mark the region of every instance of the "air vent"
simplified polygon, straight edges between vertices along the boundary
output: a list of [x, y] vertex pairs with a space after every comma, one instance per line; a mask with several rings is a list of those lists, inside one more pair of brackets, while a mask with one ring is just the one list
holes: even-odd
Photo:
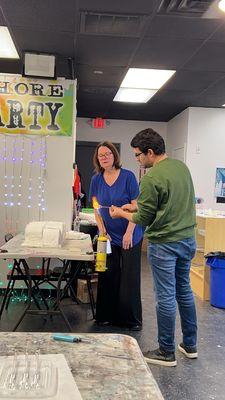
[[98, 13], [81, 12], [80, 17], [80, 33], [84, 34], [93, 35], [104, 35], [130, 37], [139, 37], [144, 23], [146, 19], [146, 16], [130, 15], [126, 15], [122, 14], [118, 15]]
[[158, 14], [170, 15], [174, 15], [188, 17], [186, 16], [196, 17], [200, 17], [207, 11], [210, 6], [214, 1], [215, 0], [162, 0], [162, 1], [158, 10]]

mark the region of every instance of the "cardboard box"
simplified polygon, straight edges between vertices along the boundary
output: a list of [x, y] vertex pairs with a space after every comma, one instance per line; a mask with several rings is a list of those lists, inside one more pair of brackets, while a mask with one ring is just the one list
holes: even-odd
[[[90, 302], [87, 285], [87, 281], [82, 279], [78, 279], [77, 286], [77, 296], [79, 300], [83, 303], [90, 303]], [[91, 283], [93, 291], [95, 301], [96, 303], [97, 293], [97, 284], [98, 280], [97, 277], [91, 280]]]
[[143, 238], [142, 247], [142, 252], [146, 252], [145, 253], [147, 252], [147, 248], [148, 242], [147, 237], [145, 237]]

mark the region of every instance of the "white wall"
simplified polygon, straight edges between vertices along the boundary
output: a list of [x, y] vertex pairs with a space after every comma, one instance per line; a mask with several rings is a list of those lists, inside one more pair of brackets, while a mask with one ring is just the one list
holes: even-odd
[[225, 204], [216, 203], [214, 195], [214, 191], [216, 171], [216, 167], [225, 167], [225, 109], [197, 108], [190, 108], [189, 111], [188, 137], [187, 152], [187, 164], [189, 167], [192, 174], [196, 192], [196, 196], [202, 197], [204, 200], [204, 204], [205, 208], [209, 208], [221, 210], [225, 210]]
[[71, 229], [72, 213], [72, 194], [73, 178], [74, 174], [73, 169], [75, 141], [75, 137], [47, 137], [48, 146], [48, 153], [46, 169], [47, 172], [45, 180], [46, 184], [46, 200], [47, 208], [45, 216], [46, 220], [56, 220], [66, 222], [67, 229]]
[[174, 156], [174, 149], [185, 148], [186, 162], [191, 172], [195, 188], [196, 197], [200, 197], [204, 199], [203, 207], [207, 209], [212, 209], [225, 210], [225, 204], [216, 203], [214, 193], [216, 170], [217, 167], [225, 167], [225, 109], [201, 108], [189, 108], [185, 110], [177, 116], [168, 122], [167, 135], [167, 147], [169, 156]]
[[88, 119], [84, 118], [77, 118], [77, 140], [82, 141], [88, 141], [99, 142], [107, 140], [117, 143], [121, 143], [121, 158], [123, 167], [132, 170], [138, 178], [139, 166], [133, 154], [133, 152], [130, 146], [130, 142], [134, 135], [143, 129], [152, 128], [162, 135], [166, 141], [167, 123], [161, 122], [142, 121], [120, 120], [109, 120], [110, 124], [104, 129], [93, 129], [88, 123]]
[[169, 156], [174, 158], [178, 158], [178, 155], [183, 155], [183, 159], [185, 162], [186, 156], [187, 141], [188, 133], [188, 127], [189, 109], [186, 109], [181, 113], [168, 122], [167, 127], [167, 152]]

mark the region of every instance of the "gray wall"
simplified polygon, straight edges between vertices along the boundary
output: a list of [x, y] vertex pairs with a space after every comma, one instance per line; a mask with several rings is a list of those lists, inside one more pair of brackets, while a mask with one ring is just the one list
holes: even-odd
[[139, 167], [137, 161], [136, 161], [132, 150], [130, 146], [130, 142], [134, 135], [141, 130], [150, 127], [154, 129], [163, 136], [166, 141], [167, 131], [167, 123], [162, 122], [119, 120], [109, 120], [109, 125], [104, 129], [95, 129], [90, 126], [88, 119], [84, 118], [77, 118], [77, 133], [76, 138], [80, 141], [87, 141], [100, 142], [106, 140], [117, 143], [121, 143], [121, 159], [123, 167], [131, 170], [135, 173], [138, 179]]

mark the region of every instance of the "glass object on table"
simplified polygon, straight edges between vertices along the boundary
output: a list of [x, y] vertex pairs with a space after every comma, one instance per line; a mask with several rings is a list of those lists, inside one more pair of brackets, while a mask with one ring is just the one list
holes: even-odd
[[80, 230], [80, 220], [79, 216], [76, 216], [75, 220], [74, 218], [74, 231], [75, 231], [79, 232]]
[[11, 399], [13, 398], [22, 400], [29, 399], [35, 399], [50, 398], [56, 395], [58, 388], [58, 371], [57, 367], [53, 365], [53, 363], [44, 356], [41, 357], [38, 350], [33, 356], [27, 353], [24, 355], [19, 355], [15, 352], [14, 357], [7, 357], [1, 369], [0, 376], [0, 398]]

